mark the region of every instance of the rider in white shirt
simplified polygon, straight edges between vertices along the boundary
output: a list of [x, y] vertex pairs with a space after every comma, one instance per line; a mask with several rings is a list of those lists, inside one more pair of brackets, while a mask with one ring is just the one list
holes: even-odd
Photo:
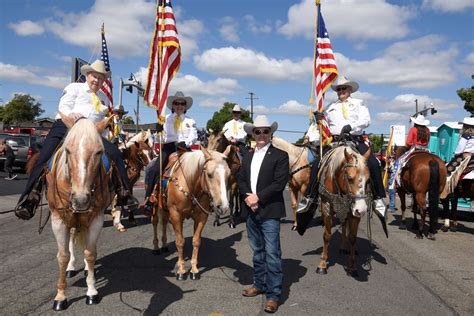
[[241, 109], [237, 103], [232, 110], [232, 116], [234, 117], [223, 126], [224, 135], [230, 143], [236, 145], [239, 149], [242, 155], [244, 155], [248, 152], [247, 148], [245, 144], [247, 134], [244, 129], [245, 121], [241, 120]]
[[[345, 134], [350, 134], [355, 141], [358, 151], [363, 155], [369, 148], [362, 138], [363, 130], [370, 125], [370, 115], [368, 109], [360, 99], [351, 98], [351, 93], [356, 92], [360, 86], [357, 83], [349, 80], [342, 76], [330, 87], [337, 92], [338, 100], [330, 104], [323, 113], [315, 112], [316, 120], [322, 120], [325, 114], [330, 131], [335, 139]], [[385, 231], [386, 227], [386, 206], [382, 198], [386, 197], [381, 175], [379, 164], [373, 153], [371, 153], [367, 162], [371, 179], [374, 185], [374, 197], [376, 214], [381, 218]], [[309, 183], [308, 188], [303, 199], [300, 204], [297, 212], [301, 213], [305, 213], [311, 204], [316, 201], [318, 193], [314, 183]], [[319, 168], [318, 164], [314, 163], [312, 169]], [[312, 174], [317, 174], [318, 171], [312, 170]], [[316, 181], [316, 177], [313, 177], [312, 182]], [[310, 189], [314, 187], [314, 191]], [[316, 136], [319, 137], [319, 132]]]
[[[461, 135], [459, 139], [458, 144], [455, 150], [455, 155], [461, 154], [464, 156], [470, 156], [470, 162], [474, 161], [474, 117], [466, 117], [463, 121], [463, 126]], [[464, 179], [474, 179], [474, 170], [464, 176]]]

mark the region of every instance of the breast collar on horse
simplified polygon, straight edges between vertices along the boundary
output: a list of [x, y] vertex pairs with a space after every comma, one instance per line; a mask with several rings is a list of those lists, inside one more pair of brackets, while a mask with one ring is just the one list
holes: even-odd
[[[211, 211], [206, 209], [199, 203], [199, 199], [202, 195], [207, 194], [210, 200], [210, 205], [213, 206], [213, 200], [206, 183], [203, 174], [206, 170], [206, 164], [213, 158], [209, 158], [205, 160], [205, 161], [202, 167], [201, 174], [201, 188], [202, 186], [201, 194], [197, 197], [191, 192], [185, 191], [183, 187], [179, 183], [178, 178], [172, 175], [170, 178], [171, 183], [175, 184], [180, 192], [181, 192], [191, 201], [193, 205], [197, 205], [205, 214], [210, 215]], [[177, 167], [183, 171], [180, 158], [179, 157], [175, 163], [179, 165]], [[185, 181], [188, 188], [190, 187], [186, 179], [186, 177], [183, 172], [183, 177]], [[162, 195], [166, 198], [166, 194]]]
[[[312, 167], [312, 164], [309, 163], [298, 168], [294, 170], [291, 170], [298, 162], [301, 158], [303, 155], [304, 151], [304, 147], [302, 147], [302, 149], [298, 157], [295, 162], [291, 165], [289, 169], [290, 169], [289, 175], [292, 176], [298, 172], [306, 168]], [[309, 146], [308, 149], [309, 150], [311, 150]]]
[[[349, 193], [343, 193], [340, 188], [338, 184], [336, 179], [332, 178], [332, 180], [336, 187], [337, 191], [336, 193], [332, 193], [328, 191], [324, 184], [327, 170], [329, 166], [328, 161], [334, 154], [336, 147], [334, 147], [324, 155], [321, 161], [321, 167], [318, 173], [319, 184], [318, 188], [320, 195], [326, 198], [332, 206], [335, 213], [341, 222], [344, 222], [355, 200], [360, 199], [369, 199], [368, 194], [360, 195], [356, 195]], [[341, 168], [344, 169], [357, 166], [357, 160], [356, 163], [345, 163]], [[344, 177], [346, 183], [349, 187], [349, 183], [346, 173]], [[352, 149], [357, 152], [355, 148], [351, 146]]]

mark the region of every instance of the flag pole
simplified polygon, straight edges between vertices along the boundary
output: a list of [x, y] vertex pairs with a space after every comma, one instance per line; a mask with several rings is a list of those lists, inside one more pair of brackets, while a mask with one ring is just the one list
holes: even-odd
[[[112, 135], [109, 140], [112, 140], [115, 135], [115, 117], [114, 120], [110, 121], [109, 127], [109, 131]], [[105, 24], [103, 21], [101, 28], [101, 47], [102, 45], [102, 39], [105, 38]], [[113, 114], [113, 104], [110, 104], [113, 102], [110, 102], [108, 108], [108, 117], [112, 116]], [[112, 78], [110, 78], [110, 79], [112, 83]], [[112, 93], [112, 90], [111, 91]]]
[[[159, 207], [162, 208], [162, 187], [161, 183], [163, 175], [162, 169], [163, 165], [163, 131], [158, 132], [159, 148], [159, 180], [157, 185], [159, 186], [159, 195], [157, 201]], [[162, 63], [163, 47], [161, 44], [160, 39], [158, 42], [158, 82], [162, 83]], [[163, 36], [165, 25], [164, 26], [165, 19], [164, 15], [165, 4], [165, 0], [162, 0], [161, 7], [161, 13], [162, 15], [161, 20], [161, 24], [157, 27], [159, 27], [158, 37]], [[158, 104], [161, 104], [161, 89], [163, 89], [162, 84], [160, 84], [160, 91], [158, 91]], [[158, 124], [161, 124], [160, 112], [157, 109], [157, 118]], [[157, 0], [157, 9], [160, 4], [159, 1], [161, 0]], [[159, 15], [158, 18], [159, 21]]]
[[[313, 64], [313, 68], [317, 65], [316, 64], [317, 47], [318, 33], [318, 18], [319, 12], [320, 0], [315, 0], [316, 9], [315, 22], [315, 36], [314, 45]], [[320, 124], [316, 121], [318, 124], [320, 145], [319, 143], [319, 149], [320, 157], [322, 157], [323, 151], [323, 144], [322, 125]], [[316, 87], [315, 86], [315, 73], [314, 68], [313, 70], [312, 81], [312, 87], [311, 91], [310, 104], [313, 105], [314, 103], [314, 92]], [[319, 111], [319, 107], [317, 110]]]

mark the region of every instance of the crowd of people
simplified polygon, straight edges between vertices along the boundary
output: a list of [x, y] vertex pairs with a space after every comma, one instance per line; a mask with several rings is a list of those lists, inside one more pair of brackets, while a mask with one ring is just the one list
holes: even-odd
[[[242, 205], [242, 215], [245, 219], [250, 247], [253, 252], [254, 279], [251, 287], [242, 291], [244, 297], [252, 297], [262, 294], [266, 295], [265, 312], [276, 313], [281, 299], [282, 279], [282, 265], [280, 241], [280, 219], [286, 215], [283, 193], [288, 180], [289, 160], [287, 153], [272, 146], [272, 137], [278, 126], [277, 122], [270, 123], [266, 116], [257, 116], [253, 123], [246, 123], [241, 118], [242, 111], [239, 105], [232, 107], [232, 119], [224, 125], [223, 133], [229, 142], [239, 148], [242, 158], [238, 181]], [[67, 129], [61, 119], [62, 114], [76, 121], [85, 117], [97, 123], [106, 116], [109, 108], [108, 100], [99, 89], [108, 75], [103, 61], [98, 60], [82, 67], [80, 72], [87, 78], [85, 83], [71, 83], [65, 88], [58, 107], [58, 114], [41, 150], [39, 159], [34, 166], [24, 190], [15, 209], [16, 216], [25, 220], [32, 218], [39, 202], [44, 180], [45, 166], [67, 133]], [[370, 125], [371, 117], [367, 107], [362, 100], [350, 96], [359, 89], [359, 84], [342, 76], [331, 87], [337, 93], [338, 99], [327, 107], [324, 112], [314, 112], [314, 120], [304, 138], [304, 145], [313, 149], [314, 155], [308, 188], [298, 208], [298, 213], [304, 213], [315, 207], [318, 196], [318, 171], [321, 158], [319, 153], [320, 137], [318, 124], [325, 119], [335, 142], [349, 138], [362, 155], [370, 149], [361, 134]], [[142, 204], [145, 214], [150, 214], [155, 200], [150, 198], [171, 155], [181, 151], [189, 151], [198, 138], [195, 120], [188, 113], [193, 104], [193, 98], [179, 91], [167, 99], [167, 106], [171, 112], [166, 116], [164, 124], [157, 124], [157, 136], [161, 139], [160, 160], [156, 159], [148, 165], [145, 180], [147, 189]], [[110, 159], [114, 161], [120, 180], [116, 187], [120, 205], [132, 207], [138, 205], [138, 201], [133, 197], [124, 162], [117, 145], [125, 142], [128, 136], [124, 130], [121, 121], [126, 112], [122, 105], [114, 110], [114, 123], [103, 137], [103, 144]], [[395, 212], [395, 191], [397, 174], [402, 169], [405, 158], [414, 150], [425, 150], [429, 140], [428, 120], [421, 115], [412, 118], [413, 125], [408, 134], [407, 145], [412, 147], [406, 155], [397, 160], [389, 156], [390, 179], [388, 187], [390, 211]], [[386, 194], [378, 162], [371, 151], [367, 163], [372, 183], [375, 210], [386, 230], [387, 205], [384, 201]], [[463, 129], [455, 154], [474, 155], [474, 118], [466, 118], [463, 122]], [[13, 178], [11, 167], [14, 158], [12, 149], [3, 140], [0, 144], [0, 152], [7, 156], [6, 166], [9, 173], [9, 178]], [[255, 140], [255, 148], [249, 151], [246, 142], [248, 136]], [[329, 146], [323, 146], [323, 154], [329, 150]], [[303, 232], [307, 227], [296, 227]]]

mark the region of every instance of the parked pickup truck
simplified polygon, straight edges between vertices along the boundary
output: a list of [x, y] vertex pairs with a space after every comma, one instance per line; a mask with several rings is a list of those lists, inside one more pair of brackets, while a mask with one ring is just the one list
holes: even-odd
[[[14, 152], [15, 156], [14, 167], [18, 167], [24, 169], [28, 160], [38, 148], [41, 140], [39, 137], [27, 134], [5, 133], [1, 132], [0, 135], [0, 139], [4, 139], [10, 145]], [[5, 160], [6, 159], [4, 155], [0, 155], [0, 168], [3, 169]]]

